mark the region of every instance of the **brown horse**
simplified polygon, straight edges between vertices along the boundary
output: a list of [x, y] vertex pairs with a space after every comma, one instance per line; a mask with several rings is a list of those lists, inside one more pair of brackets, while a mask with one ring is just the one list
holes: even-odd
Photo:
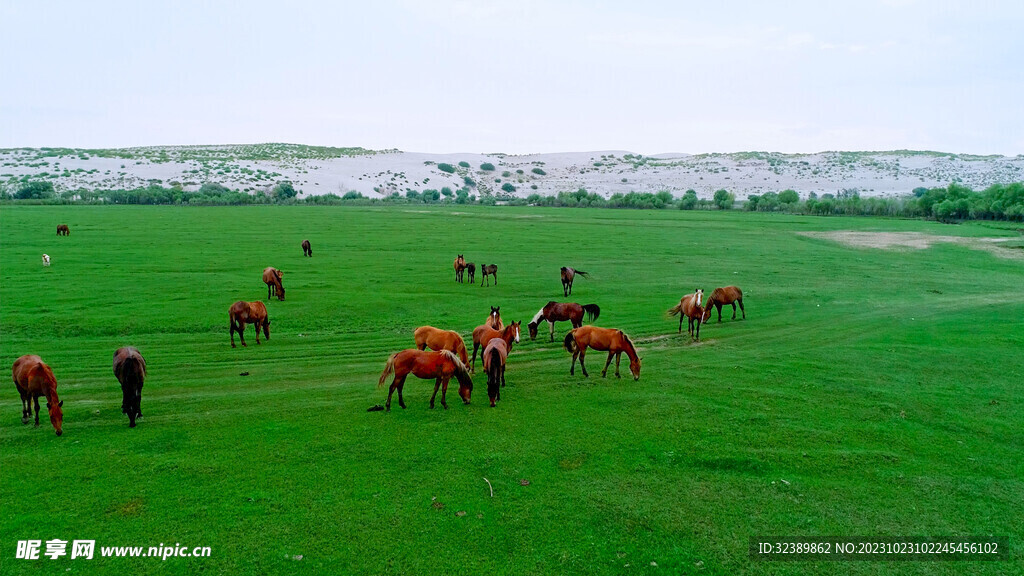
[[680, 315], [679, 328], [680, 334], [684, 316], [689, 319], [688, 328], [688, 332], [693, 339], [699, 340], [699, 332], [701, 323], [710, 314], [700, 305], [703, 295], [703, 290], [697, 288], [694, 293], [683, 297], [678, 305], [667, 311], [671, 316]]
[[489, 314], [484, 324], [495, 330], [501, 331], [504, 326], [500, 316], [500, 307], [494, 307], [492, 306]]
[[62, 224], [57, 226], [57, 235], [60, 236], [67, 236], [70, 234], [68, 226], [66, 224]]
[[500, 387], [505, 387], [505, 366], [509, 348], [505, 341], [500, 338], [492, 338], [487, 344], [482, 354], [483, 364], [484, 370], [487, 375], [487, 382], [488, 396], [490, 400], [490, 406], [495, 408], [495, 402], [500, 399]]
[[474, 350], [471, 361], [471, 371], [475, 372], [475, 362], [478, 350], [486, 345], [492, 338], [501, 338], [508, 346], [510, 352], [513, 344], [520, 341], [519, 335], [521, 322], [512, 322], [505, 326], [501, 331], [495, 330], [486, 325], [478, 326], [473, 332], [473, 338]]
[[428, 347], [434, 351], [447, 350], [456, 353], [464, 364], [468, 363], [468, 354], [467, 349], [462, 338], [457, 332], [439, 329], [431, 326], [423, 326], [418, 328], [414, 332], [414, 338], [417, 349], [422, 350]]
[[491, 265], [481, 265], [482, 276], [481, 287], [483, 287], [485, 279], [488, 283], [490, 286], [489, 276], [493, 276], [494, 280], [494, 285], [497, 286], [497, 267], [496, 263]]
[[435, 379], [435, 389], [430, 401], [430, 408], [433, 408], [438, 388], [442, 390], [441, 404], [447, 410], [446, 393], [449, 380], [454, 375], [460, 383], [459, 394], [465, 404], [469, 404], [473, 385], [468, 370], [455, 354], [446, 350], [431, 352], [413, 349], [391, 354], [378, 382], [378, 387], [382, 386], [389, 374], [394, 373], [394, 378], [390, 387], [385, 409], [389, 412], [392, 395], [397, 389], [401, 408], [406, 409], [403, 396], [403, 386], [409, 372], [422, 379]]
[[570, 267], [561, 267], [561, 280], [563, 287], [564, 296], [571, 295], [574, 276], [579, 275], [584, 278], [589, 278], [589, 274], [586, 272], [574, 269]]
[[270, 338], [269, 329], [270, 322], [267, 310], [262, 301], [249, 302], [239, 301], [232, 305], [229, 311], [229, 330], [231, 337], [231, 347], [236, 347], [234, 341], [234, 332], [238, 332], [243, 347], [247, 346], [244, 340], [244, 329], [246, 324], [255, 324], [256, 342], [260, 344], [259, 335], [261, 328], [267, 340]]
[[577, 328], [583, 325], [584, 312], [590, 321], [597, 321], [601, 309], [595, 304], [581, 305], [577, 303], [561, 303], [550, 301], [535, 315], [528, 325], [529, 332], [531, 340], [535, 340], [537, 335], [539, 322], [544, 319], [550, 324], [550, 339], [553, 343], [554, 322], [569, 320], [572, 324], [573, 328]]
[[718, 322], [722, 322], [721, 315], [722, 306], [731, 304], [733, 309], [732, 321], [736, 319], [736, 314], [737, 302], [742, 313], [742, 318], [745, 319], [745, 310], [742, 302], [743, 297], [741, 289], [736, 286], [728, 286], [715, 288], [709, 297], [705, 306], [705, 314], [703, 320], [705, 323], [709, 320], [712, 306], [716, 307], [718, 314]]
[[454, 262], [454, 267], [456, 278], [456, 282], [462, 283], [464, 276], [464, 271], [467, 266], [463, 255], [459, 254]]
[[135, 347], [122, 347], [115, 351], [113, 358], [113, 371], [121, 386], [123, 395], [122, 406], [122, 412], [129, 417], [130, 427], [135, 427], [137, 417], [141, 417], [141, 392], [146, 374], [146, 363], [143, 357]]
[[469, 283], [474, 283], [476, 268], [475, 263], [471, 262], [466, 263], [466, 270], [469, 275]]
[[608, 351], [608, 358], [601, 376], [605, 377], [609, 365], [614, 355], [616, 362], [616, 377], [620, 377], [619, 366], [621, 355], [624, 351], [630, 360], [630, 370], [635, 380], [639, 380], [641, 368], [641, 362], [632, 343], [626, 334], [620, 330], [600, 328], [593, 326], [584, 326], [571, 330], [564, 339], [564, 348], [573, 355], [570, 375], [574, 374], [575, 363], [578, 356], [584, 376], [589, 377], [584, 364], [585, 354], [588, 347], [600, 351]]
[[272, 290], [280, 302], [285, 299], [285, 290], [283, 287], [282, 280], [283, 272], [272, 267], [267, 267], [263, 272], [262, 278], [268, 289], [268, 300], [270, 300], [272, 295]]
[[307, 239], [301, 243], [303, 250], [305, 256], [311, 257], [312, 253], [310, 241]]
[[63, 414], [62, 409], [63, 401], [59, 400], [56, 390], [57, 382], [50, 367], [43, 362], [39, 356], [33, 355], [23, 355], [14, 362], [12, 369], [14, 383], [21, 396], [23, 410], [22, 419], [23, 424], [27, 424], [32, 414], [32, 405], [34, 400], [35, 418], [35, 426], [39, 427], [39, 396], [45, 396], [48, 413], [57, 437], [62, 435]]

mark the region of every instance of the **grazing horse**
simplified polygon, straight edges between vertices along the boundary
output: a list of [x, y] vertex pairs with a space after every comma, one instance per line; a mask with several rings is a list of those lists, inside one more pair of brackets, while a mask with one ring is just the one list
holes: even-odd
[[495, 330], [501, 331], [504, 326], [500, 316], [500, 307], [494, 307], [492, 306], [489, 314], [484, 324]]
[[303, 250], [305, 256], [311, 257], [312, 255], [311, 245], [308, 238], [301, 243]]
[[497, 264], [492, 264], [490, 265], [481, 265], [482, 276], [481, 287], [485, 286], [484, 285], [484, 281], [487, 280], [489, 286], [490, 284], [488, 276], [493, 276], [494, 280], [494, 285], [497, 285]]
[[442, 390], [441, 404], [447, 410], [446, 393], [449, 380], [454, 375], [460, 383], [459, 394], [465, 404], [469, 404], [473, 385], [468, 370], [455, 354], [446, 350], [433, 352], [411, 349], [392, 354], [389, 358], [377, 385], [382, 387], [388, 375], [394, 373], [394, 378], [390, 387], [385, 409], [389, 412], [392, 395], [397, 389], [401, 408], [405, 409], [403, 390], [405, 379], [410, 372], [420, 379], [435, 379], [435, 389], [430, 401], [430, 408], [434, 408], [434, 404], [438, 388]]
[[136, 418], [142, 416], [141, 409], [141, 393], [146, 373], [146, 363], [143, 357], [135, 347], [122, 347], [115, 351], [113, 358], [113, 371], [121, 386], [123, 395], [122, 406], [122, 413], [127, 414], [132, 428], [136, 426]]
[[417, 349], [422, 350], [428, 347], [434, 351], [447, 350], [452, 352], [458, 355], [463, 364], [468, 363], [468, 354], [467, 349], [462, 338], [457, 332], [439, 329], [431, 326], [424, 326], [417, 328], [414, 332], [414, 338]]
[[39, 356], [33, 355], [23, 355], [15, 361], [12, 368], [13, 380], [21, 397], [23, 410], [22, 419], [23, 424], [27, 424], [32, 414], [32, 405], [34, 400], [35, 418], [35, 426], [39, 427], [39, 396], [45, 396], [48, 413], [57, 437], [62, 435], [63, 414], [62, 409], [63, 401], [59, 400], [56, 390], [57, 382], [50, 367], [43, 362]]
[[584, 278], [589, 278], [589, 274], [586, 272], [574, 269], [570, 267], [561, 267], [561, 280], [563, 287], [564, 296], [571, 295], [574, 276], [579, 275]]
[[492, 338], [487, 344], [482, 354], [484, 371], [487, 376], [487, 389], [491, 407], [495, 407], [495, 402], [500, 399], [500, 387], [505, 387], [505, 366], [508, 353], [508, 345], [500, 338]]
[[718, 322], [722, 322], [721, 315], [722, 306], [731, 304], [733, 309], [732, 321], [736, 319], [736, 314], [737, 302], [745, 320], [745, 310], [743, 304], [743, 297], [741, 289], [736, 286], [728, 286], [715, 288], [710, 295], [705, 306], [705, 314], [703, 320], [705, 323], [709, 320], [712, 306], [716, 307], [718, 314]]
[[256, 342], [260, 344], [259, 336], [261, 328], [267, 340], [270, 338], [269, 331], [270, 322], [266, 308], [262, 301], [249, 302], [239, 301], [232, 305], [229, 311], [229, 330], [231, 337], [231, 347], [236, 347], [234, 341], [234, 332], [238, 332], [243, 347], [247, 346], [244, 340], [244, 329], [246, 324], [255, 324]]
[[454, 267], [456, 278], [456, 282], [462, 283], [464, 276], [464, 271], [467, 266], [463, 255], [459, 254], [454, 262]]
[[476, 268], [475, 263], [471, 262], [466, 263], [466, 271], [468, 271], [469, 277], [469, 283], [474, 283]]
[[57, 235], [60, 236], [68, 236], [70, 233], [68, 226], [66, 224], [62, 224], [57, 226]]
[[590, 321], [597, 321], [601, 309], [595, 304], [581, 305], [577, 303], [561, 303], [550, 301], [535, 315], [528, 325], [529, 332], [531, 340], [535, 340], [537, 335], [539, 322], [544, 319], [550, 324], [550, 339], [553, 343], [554, 325], [556, 321], [571, 321], [573, 329], [582, 326], [584, 315], [586, 313]]
[[283, 287], [282, 280], [283, 272], [272, 267], [267, 267], [263, 272], [262, 278], [268, 289], [268, 300], [270, 300], [273, 291], [276, 295], [279, 301], [283, 301], [285, 298], [285, 290]]
[[44, 267], [46, 267], [50, 266], [50, 259], [49, 255], [44, 253], [42, 256], [42, 262]]
[[506, 325], [502, 331], [495, 330], [486, 325], [478, 326], [473, 332], [473, 338], [474, 350], [471, 361], [471, 371], [475, 372], [475, 362], [478, 350], [486, 345], [492, 338], [501, 338], [508, 346], [508, 350], [511, 351], [513, 342], [518, 343], [519, 339], [521, 322], [513, 322]]
[[[694, 293], [683, 297], [678, 305], [667, 311], [671, 316], [680, 315], [679, 328], [680, 334], [684, 316], [689, 318], [689, 327], [688, 332], [693, 339], [699, 340], [699, 332], [701, 323], [706, 318], [708, 314], [704, 308], [700, 305], [703, 295], [703, 290], [697, 288]], [[694, 328], [696, 324], [696, 332]]]
[[632, 343], [626, 334], [620, 330], [600, 328], [593, 326], [584, 326], [571, 330], [564, 339], [564, 348], [573, 355], [570, 375], [574, 374], [575, 363], [578, 356], [584, 376], [589, 377], [584, 364], [585, 354], [588, 347], [600, 351], [608, 351], [608, 358], [602, 374], [604, 378], [611, 361], [614, 355], [616, 362], [616, 377], [621, 377], [619, 371], [619, 364], [622, 352], [626, 353], [630, 360], [630, 369], [635, 381], [640, 378], [641, 362]]

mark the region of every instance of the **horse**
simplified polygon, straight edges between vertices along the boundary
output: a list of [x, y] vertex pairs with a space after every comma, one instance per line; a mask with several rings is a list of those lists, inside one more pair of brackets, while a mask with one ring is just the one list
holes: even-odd
[[454, 262], [454, 267], [456, 278], [456, 282], [463, 283], [464, 271], [466, 267], [466, 263], [463, 254], [459, 254]]
[[[679, 329], [680, 334], [684, 316], [689, 318], [689, 327], [688, 332], [693, 339], [699, 340], [699, 331], [701, 323], [709, 314], [706, 309], [700, 305], [703, 295], [703, 290], [697, 288], [693, 294], [689, 294], [683, 297], [678, 305], [668, 310], [669, 315], [674, 316], [680, 314]], [[696, 325], [696, 333], [693, 327]]]
[[272, 267], [267, 267], [263, 272], [262, 278], [268, 289], [268, 301], [271, 299], [272, 291], [275, 293], [279, 301], [283, 301], [285, 298], [285, 290], [283, 287], [282, 280], [283, 272]]
[[474, 283], [476, 268], [475, 263], [471, 262], [466, 263], [466, 271], [468, 271], [469, 277], [469, 283]]
[[478, 326], [473, 332], [473, 338], [474, 350], [471, 362], [471, 371], [475, 373], [475, 362], [478, 350], [483, 347], [493, 338], [501, 338], [508, 346], [509, 351], [511, 351], [513, 341], [518, 344], [519, 340], [521, 322], [512, 322], [505, 326], [501, 331], [495, 330], [486, 325]]
[[582, 326], [584, 315], [586, 313], [590, 321], [597, 321], [601, 309], [595, 304], [581, 305], [577, 303], [561, 303], [550, 301], [535, 315], [528, 325], [529, 332], [531, 340], [535, 340], [537, 335], [539, 322], [545, 319], [550, 325], [550, 336], [552, 343], [556, 321], [563, 321], [570, 320], [574, 329]]
[[589, 278], [589, 274], [586, 272], [574, 269], [570, 267], [561, 267], [561, 280], [563, 287], [564, 296], [567, 296], [571, 294], [573, 281], [575, 276], [579, 275], [584, 278]]
[[301, 243], [303, 250], [305, 256], [311, 257], [312, 255], [311, 245], [308, 238]]
[[491, 265], [481, 265], [482, 276], [482, 280], [480, 286], [483, 287], [484, 285], [484, 281], [487, 280], [489, 286], [490, 284], [488, 276], [494, 276], [494, 285], [497, 286], [497, 267], [496, 263]]
[[39, 397], [44, 395], [51, 423], [57, 436], [62, 436], [63, 413], [62, 409], [63, 401], [59, 400], [56, 390], [57, 382], [51, 368], [43, 362], [38, 355], [23, 355], [15, 361], [12, 367], [13, 380], [21, 397], [23, 410], [22, 419], [23, 424], [27, 424], [32, 414], [32, 405], [34, 400], [35, 418], [35, 426], [39, 427]]
[[68, 236], [70, 233], [69, 228], [66, 224], [62, 224], [57, 226], [57, 235], [60, 236]]
[[742, 299], [743, 298], [741, 289], [736, 286], [728, 286], [715, 288], [709, 297], [705, 306], [705, 315], [702, 321], [706, 323], [710, 317], [712, 305], [716, 308], [718, 313], [718, 322], [722, 322], [721, 315], [722, 306], [731, 304], [733, 309], [732, 321], [736, 319], [736, 314], [737, 302], [742, 313], [742, 318], [745, 319], [745, 311]]
[[487, 382], [488, 396], [490, 400], [490, 406], [495, 408], [495, 402], [500, 399], [500, 387], [505, 387], [505, 366], [508, 353], [508, 345], [500, 338], [492, 338], [484, 349], [482, 355], [484, 370], [487, 375]]
[[123, 397], [122, 404], [122, 412], [129, 417], [129, 427], [135, 428], [137, 417], [141, 417], [141, 393], [146, 373], [146, 363], [143, 357], [135, 347], [122, 347], [115, 351], [113, 358], [113, 372], [121, 385]]
[[410, 372], [420, 379], [435, 379], [435, 389], [430, 401], [430, 409], [434, 408], [434, 404], [438, 388], [442, 390], [441, 404], [447, 410], [446, 393], [448, 383], [452, 376], [456, 377], [460, 385], [459, 394], [465, 404], [469, 404], [473, 383], [466, 367], [455, 354], [447, 350], [433, 352], [409, 349], [391, 355], [388, 360], [378, 382], [378, 387], [382, 387], [388, 375], [394, 373], [394, 378], [390, 387], [385, 409], [389, 412], [392, 395], [397, 389], [401, 408], [405, 409], [403, 390], [405, 379]]
[[611, 361], [614, 355], [616, 362], [615, 376], [620, 378], [619, 367], [621, 355], [624, 351], [630, 360], [630, 370], [635, 380], [639, 380], [641, 368], [641, 358], [638, 357], [634, 346], [626, 334], [620, 330], [600, 328], [593, 326], [584, 326], [571, 330], [566, 336], [563, 343], [566, 350], [573, 354], [570, 374], [574, 375], [575, 362], [578, 357], [584, 376], [589, 377], [584, 364], [585, 354], [588, 347], [598, 351], [608, 351], [608, 358], [602, 374], [604, 378]]
[[244, 329], [246, 324], [255, 324], [256, 342], [260, 345], [259, 335], [262, 328], [266, 339], [270, 340], [269, 329], [270, 322], [266, 308], [262, 301], [249, 302], [238, 301], [229, 308], [229, 330], [231, 337], [231, 346], [235, 349], [234, 332], [238, 332], [243, 347], [247, 346], [244, 340]]
[[414, 339], [417, 349], [422, 350], [428, 347], [434, 351], [447, 350], [452, 352], [458, 355], [463, 364], [468, 363], [468, 354], [467, 349], [462, 338], [457, 332], [439, 329], [431, 326], [424, 326], [417, 328], [414, 332]]
[[50, 266], [50, 259], [49, 255], [44, 253], [42, 256], [42, 262], [44, 267], [46, 267]]
[[504, 326], [500, 316], [500, 307], [494, 307], [492, 306], [489, 314], [484, 324], [495, 330], [501, 331]]

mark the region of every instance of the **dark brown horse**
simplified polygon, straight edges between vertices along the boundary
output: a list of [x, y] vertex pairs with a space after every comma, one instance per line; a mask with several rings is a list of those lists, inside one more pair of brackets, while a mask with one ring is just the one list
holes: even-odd
[[585, 312], [591, 322], [598, 320], [600, 312], [599, 306], [595, 304], [581, 305], [577, 303], [561, 303], [550, 301], [535, 315], [528, 325], [531, 340], [535, 339], [537, 335], [539, 322], [544, 319], [550, 324], [550, 339], [553, 343], [554, 324], [558, 321], [570, 321], [574, 329], [582, 326]]
[[671, 316], [680, 315], [679, 328], [680, 334], [684, 316], [689, 319], [688, 332], [693, 339], [699, 340], [699, 332], [701, 324], [708, 314], [705, 309], [700, 305], [703, 295], [703, 290], [697, 288], [694, 293], [683, 297], [678, 305], [667, 311]]
[[302, 241], [302, 245], [304, 256], [312, 257], [312, 253], [310, 241], [307, 239]]
[[283, 287], [282, 280], [283, 272], [272, 267], [267, 267], [263, 272], [262, 278], [268, 289], [268, 300], [271, 300], [272, 292], [275, 293], [279, 301], [283, 301], [285, 298], [285, 290]]
[[494, 280], [494, 285], [497, 285], [497, 264], [492, 264], [490, 265], [481, 265], [482, 278], [480, 287], [483, 287], [485, 279], [490, 286], [489, 276], [493, 276]]
[[385, 409], [389, 412], [392, 395], [397, 389], [401, 408], [406, 408], [403, 396], [403, 390], [406, 377], [411, 373], [422, 379], [435, 379], [435, 389], [430, 401], [430, 408], [433, 408], [438, 388], [442, 390], [441, 404], [447, 410], [446, 393], [449, 380], [455, 375], [460, 385], [459, 394], [465, 404], [469, 404], [473, 385], [468, 370], [455, 354], [446, 350], [434, 352], [411, 349], [392, 354], [389, 358], [378, 382], [378, 387], [382, 386], [390, 374], [394, 373], [394, 378], [390, 387]]
[[57, 235], [60, 236], [66, 236], [70, 235], [69, 228], [66, 224], [62, 224], [57, 226]]
[[504, 326], [500, 316], [500, 307], [494, 307], [492, 306], [489, 314], [484, 324], [495, 330], [501, 331]]
[[122, 347], [115, 351], [113, 358], [113, 372], [121, 385], [123, 397], [122, 404], [122, 412], [129, 417], [130, 427], [135, 427], [137, 418], [142, 416], [141, 409], [141, 393], [146, 375], [146, 363], [143, 357], [135, 347]]
[[563, 287], [564, 296], [571, 295], [574, 276], [579, 275], [584, 278], [589, 278], [589, 274], [586, 272], [574, 269], [570, 267], [561, 267], [561, 280]]
[[574, 374], [575, 363], [578, 356], [584, 376], [589, 377], [584, 364], [585, 354], [588, 347], [600, 351], [608, 351], [608, 358], [602, 374], [604, 378], [613, 356], [616, 361], [616, 377], [620, 377], [619, 368], [620, 356], [624, 351], [630, 360], [630, 370], [636, 380], [640, 378], [641, 360], [637, 355], [635, 348], [626, 334], [620, 330], [600, 328], [593, 326], [584, 326], [571, 330], [564, 339], [564, 348], [573, 355], [570, 375]]
[[436, 351], [447, 350], [456, 353], [459, 357], [463, 364], [468, 363], [468, 354], [467, 349], [462, 338], [457, 332], [439, 329], [431, 326], [424, 326], [417, 328], [414, 332], [414, 339], [417, 349], [422, 350], [429, 348]]
[[262, 301], [249, 302], [238, 301], [229, 308], [229, 330], [231, 337], [231, 347], [236, 347], [234, 341], [234, 333], [238, 332], [243, 347], [247, 346], [244, 340], [244, 329], [246, 324], [254, 324], [256, 333], [256, 343], [260, 344], [259, 336], [261, 328], [267, 340], [270, 338], [269, 331], [270, 322], [266, 308]]
[[27, 424], [32, 414], [32, 405], [34, 400], [35, 418], [35, 426], [39, 427], [39, 396], [45, 396], [48, 413], [57, 437], [62, 435], [63, 414], [62, 409], [63, 402], [59, 399], [56, 391], [57, 383], [52, 371], [49, 366], [42, 362], [41, 357], [34, 355], [23, 355], [15, 361], [12, 368], [13, 380], [21, 397], [23, 410], [22, 419], [23, 424]]
[[521, 322], [512, 322], [507, 325], [501, 331], [495, 330], [486, 325], [478, 326], [473, 332], [473, 338], [474, 350], [471, 361], [471, 371], [475, 372], [475, 362], [478, 350], [486, 346], [489, 341], [494, 338], [500, 338], [506, 342], [509, 352], [512, 348], [512, 344], [520, 341], [519, 335]]
[[466, 263], [466, 270], [469, 276], [469, 283], [474, 283], [475, 278], [476, 266], [474, 262]]
[[456, 282], [462, 283], [464, 276], [464, 271], [466, 267], [466, 263], [463, 255], [459, 254], [454, 262], [454, 267], [456, 278]]
[[742, 318], [745, 319], [745, 310], [743, 304], [743, 297], [741, 289], [736, 286], [714, 288], [705, 305], [705, 315], [703, 319], [705, 323], [709, 320], [712, 306], [716, 307], [718, 314], [718, 322], [722, 322], [721, 315], [722, 306], [732, 304], [733, 311], [732, 320], [736, 320], [736, 314], [737, 302], [742, 313]]
[[500, 399], [500, 387], [505, 387], [505, 368], [509, 347], [502, 338], [492, 338], [487, 344], [482, 354], [484, 371], [487, 376], [487, 383], [488, 395], [491, 407], [495, 407], [495, 402]]

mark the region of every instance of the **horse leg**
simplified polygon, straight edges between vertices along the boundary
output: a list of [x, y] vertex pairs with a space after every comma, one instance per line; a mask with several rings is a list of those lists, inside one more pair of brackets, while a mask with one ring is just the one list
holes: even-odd
[[475, 362], [480, 344], [474, 340], [474, 349], [471, 364], [471, 373], [475, 373]]
[[442, 395], [441, 404], [446, 411], [448, 408], [446, 401], [446, 393], [449, 381], [449, 377], [445, 377], [442, 381], [441, 391]]
[[435, 386], [433, 394], [430, 400], [430, 408], [433, 409], [435, 404], [435, 398], [438, 391], [441, 385], [441, 377], [437, 377], [435, 381]]
[[680, 317], [679, 324], [678, 333], [681, 334], [681, 329], [683, 321], [684, 313], [680, 312]]
[[37, 395], [34, 399], [35, 415], [35, 426], [38, 427], [39, 425], [39, 398]]
[[722, 304], [716, 301], [715, 306], [717, 310], [718, 316], [718, 323], [722, 322], [721, 314]]
[[742, 299], [737, 300], [737, 301], [742, 312], [742, 318], [745, 319], [745, 310], [742, 301]]
[[574, 375], [575, 364], [579, 355], [579, 351], [577, 348], [577, 350], [573, 352], [572, 365], [571, 363], [570, 375]]
[[580, 350], [579, 360], [582, 372], [585, 377], [589, 377], [589, 374], [586, 369], [584, 364], [585, 356], [585, 348]]
[[25, 394], [22, 394], [22, 408], [23, 406], [22, 423], [27, 424], [31, 416], [31, 397]]
[[699, 341], [699, 332], [701, 323], [700, 318], [695, 319], [696, 329], [695, 340]]
[[733, 311], [732, 320], [735, 320], [736, 318], [737, 308], [735, 300], [732, 304]]
[[236, 348], [236, 346], [234, 340], [234, 333], [235, 331], [234, 322], [232, 321], [229, 326], [229, 331], [231, 342], [231, 344], [232, 348]]
[[[505, 366], [506, 365], [502, 364], [501, 369], [501, 387], [505, 387], [506, 384], [505, 379]], [[497, 397], [499, 400], [500, 398], [500, 392], [499, 390]]]
[[615, 374], [617, 378], [621, 378], [620, 371], [619, 366], [620, 368], [620, 364], [622, 352], [620, 352], [616, 354], [616, 370]]
[[244, 340], [244, 329], [245, 325], [243, 321], [239, 326], [237, 330], [239, 335], [240, 341], [243, 347], [247, 347], [247, 345]]
[[613, 358], [614, 354], [613, 352], [609, 351], [608, 357], [606, 363], [606, 364], [602, 372], [602, 377], [605, 377], [609, 365]]
[[554, 341], [554, 337], [553, 337], [555, 329], [555, 324], [554, 322], [549, 320], [548, 323], [549, 323], [550, 331], [550, 341], [552, 342]]
[[494, 277], [494, 285], [496, 286], [498, 282], [497, 277], [497, 275], [496, 270], [493, 275]]

